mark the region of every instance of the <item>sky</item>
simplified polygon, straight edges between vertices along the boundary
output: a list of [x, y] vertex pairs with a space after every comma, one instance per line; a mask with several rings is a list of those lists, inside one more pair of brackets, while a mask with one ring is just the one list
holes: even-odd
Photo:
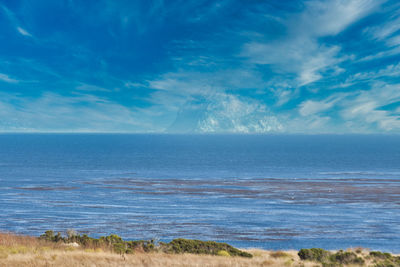
[[110, 132], [133, 133], [247, 133], [322, 134], [327, 133], [400, 134], [400, 2], [386, 0], [332, 0], [328, 1], [234, 0], [207, 1], [201, 0], [120, 0], [57, 0], [0, 0], [0, 132]]

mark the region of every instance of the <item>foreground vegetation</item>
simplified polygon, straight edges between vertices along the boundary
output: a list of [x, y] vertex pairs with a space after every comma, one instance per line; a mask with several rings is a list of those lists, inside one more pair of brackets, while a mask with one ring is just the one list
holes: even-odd
[[225, 243], [219, 243], [211, 241], [192, 240], [184, 239], [175, 239], [168, 243], [160, 242], [155, 242], [155, 240], [124, 241], [121, 237], [113, 234], [108, 236], [102, 237], [98, 239], [89, 237], [85, 234], [81, 236], [75, 232], [70, 230], [64, 238], [59, 232], [55, 236], [53, 231], [47, 231], [38, 238], [43, 240], [57, 243], [76, 244], [85, 248], [96, 249], [105, 249], [120, 254], [132, 254], [136, 251], [147, 252], [161, 252], [171, 254], [180, 254], [185, 253], [211, 255], [236, 256], [251, 258], [251, 254], [233, 247]]
[[365, 249], [355, 249], [344, 251], [327, 251], [319, 248], [305, 249], [298, 251], [269, 251], [252, 249], [244, 251], [235, 248], [227, 244], [208, 241], [181, 239], [175, 239], [168, 243], [158, 242], [154, 240], [125, 241], [117, 235], [112, 235], [96, 239], [85, 235], [79, 235], [69, 230], [66, 236], [48, 231], [39, 238], [12, 234], [0, 234], [0, 266], [230, 266], [264, 266], [309, 267], [320, 266], [324, 267], [349, 266], [400, 267], [400, 256], [374, 251], [369, 251]]
[[357, 249], [354, 251], [346, 251], [340, 250], [336, 252], [332, 252], [324, 250], [320, 248], [313, 248], [311, 249], [301, 249], [298, 254], [301, 260], [308, 261], [312, 261], [316, 262], [321, 263], [321, 266], [326, 267], [343, 266], [347, 265], [354, 266], [363, 266], [386, 267], [393, 267], [400, 266], [400, 256], [394, 256], [389, 253], [384, 253], [377, 251], [371, 251], [366, 254], [361, 249]]

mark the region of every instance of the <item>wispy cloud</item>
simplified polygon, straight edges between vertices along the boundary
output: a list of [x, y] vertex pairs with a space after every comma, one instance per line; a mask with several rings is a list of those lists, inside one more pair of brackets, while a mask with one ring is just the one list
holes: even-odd
[[353, 74], [346, 78], [345, 82], [339, 85], [342, 87], [346, 87], [354, 85], [360, 82], [369, 82], [374, 81], [374, 82], [380, 79], [388, 77], [400, 77], [400, 63], [397, 64], [391, 64], [381, 69], [373, 71], [360, 72]]
[[385, 108], [393, 104], [400, 105], [400, 84], [390, 84], [382, 82], [374, 82], [372, 88], [358, 91], [341, 93], [336, 93], [324, 99], [318, 101], [306, 100], [299, 105], [299, 113], [305, 118], [294, 117], [288, 124], [295, 124], [296, 131], [308, 131], [303, 127], [315, 126], [315, 121], [319, 124], [317, 129], [312, 129], [313, 131], [322, 129], [330, 131], [336, 126], [336, 132], [352, 132], [356, 133], [369, 132], [398, 132], [400, 129], [400, 114], [396, 109], [392, 110]]
[[381, 16], [385, 18], [379, 21], [379, 23], [366, 27], [363, 31], [364, 36], [371, 41], [375, 43], [374, 45], [380, 47], [385, 46], [378, 51], [374, 51], [374, 53], [360, 58], [360, 61], [366, 61], [379, 59], [396, 55], [400, 54], [400, 22], [398, 8], [395, 3], [393, 8], [388, 8], [383, 10]]
[[96, 92], [112, 92], [112, 90], [105, 88], [94, 85], [84, 83], [80, 83], [77, 87], [76, 85], [76, 89], [80, 91]]
[[395, 103], [400, 101], [400, 84], [386, 84], [377, 82], [372, 89], [359, 92], [355, 98], [350, 101], [347, 101], [342, 104], [347, 105], [341, 112], [341, 116], [346, 120], [347, 120], [349, 125], [360, 131], [366, 130], [367, 127], [371, 132], [375, 127], [384, 131], [400, 131], [400, 113], [391, 111], [384, 108], [387, 104]]
[[[2, 94], [0, 100], [0, 131], [6, 131], [17, 132], [21, 131], [38, 132], [46, 131], [49, 132], [124, 132], [149, 131], [160, 130], [145, 122], [140, 120], [140, 116], [135, 113], [135, 111], [107, 99], [85, 94], [70, 96], [64, 96], [52, 93], [46, 93], [37, 98], [30, 98], [19, 95]], [[18, 103], [16, 105], [11, 103]]]
[[21, 24], [19, 20], [15, 14], [9, 9], [5, 6], [0, 4], [0, 8], [2, 9], [4, 13], [7, 17], [17, 32], [24, 36], [31, 37], [33, 36], [25, 29], [20, 26]]
[[309, 100], [302, 102], [300, 105], [299, 113], [303, 116], [307, 116], [312, 115], [318, 113], [320, 113], [329, 109], [332, 108], [332, 107], [336, 101], [318, 101]]
[[9, 77], [7, 74], [1, 73], [0, 74], [0, 81], [6, 82], [9, 83], [17, 83], [20, 81]]
[[297, 76], [297, 85], [302, 86], [316, 81], [322, 78], [322, 72], [333, 68], [341, 62], [349, 58], [339, 54], [342, 48], [338, 45], [332, 45], [321, 43], [318, 38], [336, 35], [343, 31], [350, 25], [372, 11], [379, 3], [379, 1], [308, 1], [304, 11], [297, 15], [292, 16], [292, 19], [282, 23], [288, 34], [276, 40], [252, 41], [247, 43], [244, 47], [241, 55], [249, 59], [250, 62], [257, 64], [270, 65], [278, 72], [295, 73]]
[[399, 14], [397, 11], [397, 13], [380, 25], [375, 26], [366, 28], [364, 31], [365, 34], [369, 35], [369, 37], [375, 40], [382, 41], [387, 41], [387, 42], [391, 47], [390, 40], [390, 39], [394, 37], [398, 32], [400, 29], [400, 21]]
[[32, 36], [29, 32], [24, 29], [20, 27], [17, 27], [17, 31], [24, 36], [32, 37]]

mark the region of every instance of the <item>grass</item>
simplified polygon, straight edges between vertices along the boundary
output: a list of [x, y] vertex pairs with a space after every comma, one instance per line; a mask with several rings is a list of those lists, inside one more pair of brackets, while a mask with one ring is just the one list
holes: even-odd
[[[80, 242], [77, 234], [67, 237], [58, 236], [56, 241], [51, 238], [58, 235], [47, 233], [47, 239], [43, 236], [39, 238], [27, 236], [22, 236], [9, 233], [0, 233], [0, 266], [26, 266], [30, 267], [49, 266], [160, 266], [170, 267], [175, 266], [224, 266], [228, 267], [245, 266], [259, 266], [314, 267], [319, 266], [323, 267], [334, 266], [370, 266], [379, 267], [400, 266], [400, 257], [388, 253], [376, 252], [360, 248], [344, 251], [326, 251], [322, 249], [304, 249], [299, 251], [269, 251], [257, 249], [239, 250], [224, 243], [218, 243], [209, 241], [205, 242], [197, 240], [178, 239], [173, 242], [160, 244], [150, 241], [124, 241], [119, 237], [114, 235], [98, 239], [92, 239], [86, 236]], [[252, 257], [236, 255], [232, 255], [232, 251], [250, 254]], [[72, 245], [68, 242], [73, 240], [81, 245]], [[201, 254], [193, 254], [200, 249]], [[120, 244], [115, 248], [114, 244]], [[148, 248], [147, 252], [144, 247]]]

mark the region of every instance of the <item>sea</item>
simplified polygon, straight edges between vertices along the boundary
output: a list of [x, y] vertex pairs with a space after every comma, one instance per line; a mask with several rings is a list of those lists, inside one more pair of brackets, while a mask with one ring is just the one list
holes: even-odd
[[187, 135], [153, 134], [0, 134], [0, 231], [38, 236], [48, 230], [64, 233], [70, 229], [96, 237], [117, 233], [126, 240], [151, 239], [167, 242], [175, 238], [185, 238], [226, 242], [237, 247], [281, 250], [317, 247], [328, 249], [340, 249], [360, 247], [391, 252], [400, 253], [400, 135]]

